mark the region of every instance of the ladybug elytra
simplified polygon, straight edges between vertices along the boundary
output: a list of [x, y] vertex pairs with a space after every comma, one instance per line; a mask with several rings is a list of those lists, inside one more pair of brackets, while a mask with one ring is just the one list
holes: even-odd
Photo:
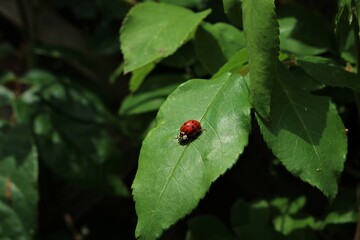
[[177, 139], [179, 144], [181, 145], [185, 145], [189, 143], [191, 141], [195, 139], [198, 135], [198, 134], [202, 132], [201, 123], [196, 120], [188, 120], [181, 126], [179, 135], [178, 135]]

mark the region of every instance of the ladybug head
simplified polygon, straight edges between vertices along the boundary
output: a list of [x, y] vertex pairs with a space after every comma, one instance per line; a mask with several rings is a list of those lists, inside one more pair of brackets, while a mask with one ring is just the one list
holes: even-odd
[[181, 131], [178, 136], [177, 138], [178, 142], [180, 145], [184, 145], [188, 143], [188, 138], [186, 134], [184, 134], [186, 133]]

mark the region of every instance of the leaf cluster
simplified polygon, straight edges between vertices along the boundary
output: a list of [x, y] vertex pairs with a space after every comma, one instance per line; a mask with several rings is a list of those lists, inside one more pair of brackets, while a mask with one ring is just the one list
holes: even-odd
[[[358, 69], [359, 29], [358, 11], [360, 6], [357, 0], [309, 1], [292, 2], [268, 0], [159, 0], [80, 0], [28, 1], [0, 2], [0, 128], [0, 239], [189, 239], [354, 239], [357, 217], [357, 184], [360, 174], [358, 159], [360, 106]], [[186, 144], [180, 145], [177, 140], [180, 126], [190, 118], [201, 122], [202, 132]]]

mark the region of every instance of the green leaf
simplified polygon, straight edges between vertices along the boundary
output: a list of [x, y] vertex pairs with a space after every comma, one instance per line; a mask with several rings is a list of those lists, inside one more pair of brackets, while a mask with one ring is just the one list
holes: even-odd
[[298, 88], [302, 89], [309, 92], [315, 91], [324, 88], [324, 85], [317, 82], [306, 72], [300, 67], [298, 66], [292, 66], [290, 69], [290, 70], [292, 74], [295, 78], [296, 80], [295, 84], [296, 84]]
[[339, 8], [337, 13], [336, 18], [335, 24], [337, 25], [339, 21], [339, 20], [343, 14], [345, 9], [347, 9], [348, 17], [348, 21], [350, 25], [352, 22], [353, 17], [352, 12], [352, 0], [339, 0], [338, 3]]
[[234, 231], [239, 239], [251, 239], [255, 240], [268, 239], [284, 239], [279, 233], [274, 230], [270, 223], [270, 205], [264, 200], [250, 204], [239, 198], [232, 207], [231, 216], [231, 223]]
[[[6, 106], [7, 105], [11, 103], [11, 100], [15, 98], [15, 94], [12, 91], [5, 87], [1, 85], [0, 86], [0, 107]], [[1, 114], [0, 116], [2, 116]]]
[[[357, 28], [359, 29], [359, 28], [360, 24], [360, 1], [358, 0], [339, 0], [338, 7], [339, 5], [339, 8], [336, 16], [336, 20], [335, 22], [336, 26], [335, 30], [337, 31], [340, 20], [343, 16], [346, 12], [347, 13], [348, 23], [351, 26], [354, 16], [357, 21]], [[359, 30], [358, 30], [358, 37], [360, 37], [360, 30]], [[344, 13], [345, 8], [347, 11]]]
[[242, 15], [241, 0], [223, 0], [224, 11], [231, 23], [238, 27], [242, 28]]
[[123, 71], [124, 65], [122, 61], [115, 69], [111, 74], [109, 77], [109, 82], [110, 84], [114, 84], [118, 77], [123, 74]]
[[[157, 126], [151, 130], [143, 142], [140, 154], [138, 170], [133, 185], [133, 195], [135, 200], [138, 219], [135, 235], [141, 239], [154, 239], [160, 236], [162, 231], [190, 212], [204, 196], [211, 184], [215, 180], [235, 163], [248, 141], [248, 136], [250, 129], [250, 105], [248, 97], [249, 92], [244, 79], [238, 74], [227, 73], [213, 80], [191, 80], [179, 86], [167, 99], [160, 109], [157, 118]], [[200, 121], [204, 130], [200, 136], [189, 144], [184, 146], [179, 145], [175, 139], [182, 124], [188, 119], [196, 119]]]
[[149, 3], [136, 4], [129, 12], [120, 31], [120, 39], [121, 47], [125, 60], [125, 65], [124, 67], [125, 73], [135, 70], [152, 62], [157, 61], [172, 54], [182, 45], [188, 40], [191, 34], [195, 30], [197, 26], [210, 12], [209, 10], [198, 13], [194, 13], [187, 9], [180, 7], [163, 3]]
[[294, 87], [294, 78], [284, 66], [279, 64], [279, 78], [274, 87], [272, 94], [272, 100], [271, 104], [272, 110], [271, 114], [272, 122], [265, 122], [261, 117], [257, 116], [261, 131], [267, 144], [274, 154], [291, 173], [321, 190], [328, 198], [332, 199], [336, 196], [338, 188], [337, 184], [337, 180], [343, 169], [347, 151], [347, 141], [344, 129], [345, 129], [333, 103], [326, 97], [315, 96]]
[[56, 77], [50, 72], [39, 70], [31, 70], [24, 78], [25, 80], [33, 85], [29, 92], [34, 96], [41, 96], [41, 100], [55, 110], [78, 120], [86, 122], [103, 122], [105, 118], [109, 115], [108, 111], [100, 100], [95, 94], [84, 87], [75, 83], [74, 81], [66, 77]]
[[[348, 22], [348, 26], [352, 24], [353, 16], [352, 4], [352, 0], [339, 0], [338, 3], [338, 11], [335, 18], [335, 32], [337, 32], [339, 31], [339, 27], [341, 20], [342, 19], [346, 17], [347, 17]], [[345, 16], [346, 15], [348, 16]], [[340, 27], [341, 29], [341, 26]]]
[[[25, 114], [32, 109], [38, 109], [37, 115], [33, 115], [32, 121], [34, 129], [34, 134], [38, 148], [39, 155], [49, 168], [59, 176], [71, 182], [76, 185], [90, 189], [121, 196], [127, 196], [129, 193], [127, 188], [121, 180], [121, 172], [123, 168], [123, 158], [119, 149], [114, 140], [104, 126], [104, 123], [110, 123], [106, 119], [108, 113], [101, 101], [96, 95], [84, 87], [75, 83], [64, 77], [56, 77], [49, 72], [37, 70], [33, 70], [23, 78], [32, 83], [32, 87], [21, 96], [22, 103], [16, 106], [21, 106], [20, 111]], [[31, 101], [31, 99], [37, 99], [37, 101]]]
[[155, 68], [155, 64], [154, 63], [150, 63], [132, 72], [132, 75], [130, 81], [130, 91], [133, 92], [137, 90], [150, 72]]
[[121, 115], [121, 116], [118, 122], [118, 126], [120, 129], [122, 134], [129, 140], [134, 140], [139, 143], [141, 143], [144, 139], [149, 131], [150, 130], [156, 125], [155, 116], [156, 118], [156, 112], [149, 112], [147, 113], [141, 114]]
[[323, 220], [323, 225], [324, 227], [330, 224], [337, 224], [356, 223], [358, 216], [358, 211], [356, 195], [356, 187], [354, 188], [340, 188], [339, 194], [329, 207], [325, 216]]
[[251, 102], [259, 115], [265, 119], [268, 119], [270, 114], [270, 96], [273, 83], [276, 79], [279, 48], [279, 28], [276, 18], [274, 0], [260, 0], [256, 1], [250, 0], [243, 0], [242, 4], [243, 12], [243, 21], [249, 57], [250, 85], [250, 94]]
[[47, 114], [40, 114], [35, 118], [34, 125], [34, 130], [41, 158], [51, 169], [61, 177], [79, 186], [90, 189], [121, 196], [129, 196], [127, 188], [122, 181], [119, 175], [123, 167], [122, 156], [113, 140], [101, 125], [80, 122], [55, 112], [50, 112]]
[[287, 214], [296, 214], [305, 206], [306, 202], [306, 198], [303, 196], [300, 197], [291, 202], [290, 201], [288, 198], [283, 198], [279, 197], [272, 200], [270, 204], [272, 206], [278, 209], [279, 211], [282, 215]]
[[195, 36], [195, 48], [200, 61], [203, 65], [209, 72], [213, 74], [237, 52], [241, 49], [245, 47], [245, 38], [243, 33], [231, 25], [223, 23], [210, 24], [208, 23], [203, 23], [198, 29]]
[[194, 47], [194, 43], [193, 41], [189, 41], [178, 49], [175, 53], [166, 58], [162, 60], [161, 64], [174, 68], [186, 69], [186, 70], [192, 67], [196, 62], [198, 58], [195, 51]]
[[300, 211], [306, 205], [306, 197], [302, 196], [292, 201], [287, 198], [276, 198], [271, 201], [270, 205], [278, 209], [278, 214], [274, 217], [273, 221], [274, 227], [278, 232], [280, 232], [288, 237], [292, 233], [297, 230], [302, 230], [303, 232], [306, 228], [317, 229], [321, 229], [322, 224], [321, 221], [315, 219], [314, 217], [304, 213]]
[[356, 36], [354, 24], [350, 25], [348, 23], [344, 16], [339, 19], [339, 21], [336, 26], [335, 35], [337, 46], [338, 51], [343, 59], [348, 62], [355, 64], [356, 62], [356, 49], [355, 44]]
[[288, 235], [294, 231], [308, 228], [315, 229], [320, 229], [321, 223], [321, 222], [316, 221], [315, 217], [309, 216], [298, 218], [292, 217], [288, 215], [283, 215], [285, 216], [279, 216], [274, 219], [274, 223], [275, 229], [285, 235]]
[[[300, 35], [305, 34], [301, 30], [295, 29], [295, 26], [299, 24], [297, 20], [293, 17], [289, 17], [287, 18], [283, 18], [279, 19], [280, 31], [280, 49], [285, 52], [291, 53], [300, 56], [315, 55], [323, 53], [328, 50], [327, 46], [313, 46], [313, 44], [305, 42], [304, 40], [300, 39], [295, 35]], [[320, 37], [324, 35], [319, 34]], [[314, 37], [314, 34], [310, 35]]]
[[159, 74], [148, 78], [140, 88], [140, 89], [127, 97], [126, 97], [122, 103], [119, 113], [128, 115], [148, 112], [158, 110], [167, 97], [179, 84], [184, 82], [187, 78], [187, 76], [183, 74], [176, 74]]
[[[228, 61], [213, 75], [213, 78], [217, 78], [219, 76], [227, 72], [235, 72], [240, 73], [241, 70], [245, 67], [248, 62], [248, 52], [246, 48], [243, 49], [239, 51]], [[246, 74], [242, 74], [240, 75], [244, 75]]]
[[197, 240], [201, 239], [212, 240], [235, 240], [236, 238], [223, 222], [220, 221], [220, 220], [213, 216], [208, 215], [210, 216], [204, 215], [206, 216], [200, 216], [190, 219], [189, 224], [188, 222], [189, 227], [188, 236], [187, 240]]
[[279, 17], [280, 35], [280, 50], [302, 56], [321, 54], [331, 49], [333, 42], [332, 44], [333, 33], [328, 23], [327, 19], [318, 14], [315, 14], [300, 6], [294, 5], [296, 6], [281, 8], [277, 13]]
[[353, 73], [346, 71], [340, 66], [333, 61], [326, 58], [318, 57], [312, 56], [314, 57], [307, 57], [299, 58], [295, 61], [299, 66], [303, 68], [305, 72], [309, 75], [316, 81], [320, 83], [328, 86], [337, 87], [348, 88], [360, 93], [360, 80], [359, 76]]
[[[35, 233], [37, 226], [37, 212], [38, 198], [37, 182], [38, 174], [37, 153], [36, 148], [33, 144], [28, 126], [24, 125], [16, 125], [5, 132], [0, 132], [0, 195], [0, 239], [32, 239]], [[1, 134], [5, 135], [1, 139]]]

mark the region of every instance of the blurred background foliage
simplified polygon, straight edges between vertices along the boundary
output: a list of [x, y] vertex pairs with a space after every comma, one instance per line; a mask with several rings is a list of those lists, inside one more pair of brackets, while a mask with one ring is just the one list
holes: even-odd
[[[119, 45], [119, 29], [128, 10], [139, 1], [133, 0], [0, 0], [0, 239], [133, 239], [136, 220], [134, 205], [130, 192], [137, 166], [137, 159], [142, 140], [154, 123], [156, 112], [167, 96], [181, 83], [191, 78], [210, 77], [209, 69], [222, 66], [235, 52], [244, 47], [243, 32], [228, 24], [230, 20], [225, 16], [222, 0], [164, 0], [160, 1], [187, 7], [195, 11], [211, 8], [212, 12], [197, 33], [196, 41], [190, 41], [175, 53], [155, 66], [150, 66], [132, 75], [122, 73], [123, 63]], [[164, 234], [163, 239], [353, 239], [357, 217], [355, 189], [360, 175], [358, 171], [359, 142], [353, 98], [345, 91], [333, 93], [345, 125], [352, 129], [349, 135], [349, 155], [346, 168], [341, 178], [339, 196], [332, 204], [319, 192], [288, 173], [273, 157], [264, 143], [255, 123], [250, 138], [250, 143], [243, 156], [251, 161], [240, 161], [213, 185], [210, 192], [195, 211]], [[333, 32], [337, 1], [279, 0], [277, 4], [280, 27], [281, 50], [298, 55], [325, 55], [343, 63], [355, 64], [354, 35], [345, 18], [340, 20], [339, 32]], [[220, 58], [211, 57], [207, 51], [213, 45], [222, 44], [224, 55]], [[228, 45], [233, 41], [228, 36], [238, 35], [236, 44]], [[240, 28], [242, 23], [233, 23]]]

